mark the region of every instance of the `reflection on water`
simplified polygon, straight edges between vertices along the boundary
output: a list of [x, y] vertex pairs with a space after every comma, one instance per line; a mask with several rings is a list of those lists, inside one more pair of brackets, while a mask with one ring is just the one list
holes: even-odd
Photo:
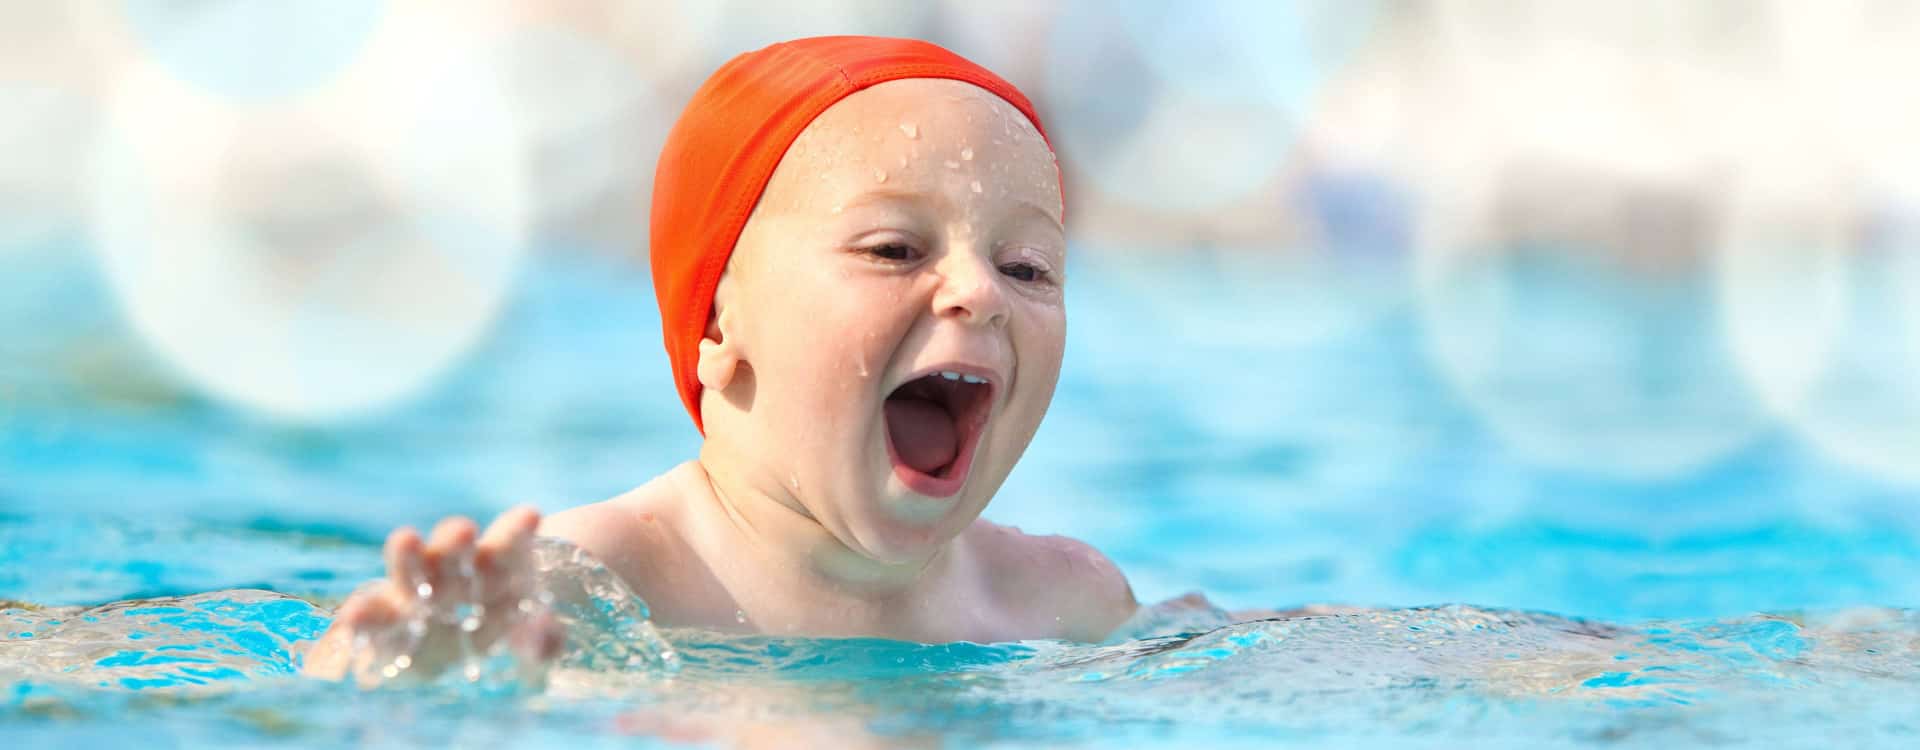
[[[327, 614], [306, 601], [260, 591], [231, 590], [86, 608], [8, 608], [0, 617], [0, 724], [59, 730], [75, 736], [131, 736], [105, 716], [165, 717], [182, 736], [257, 742], [268, 738], [555, 742], [572, 735], [676, 732], [723, 740], [743, 731], [861, 730], [894, 740], [939, 737], [965, 744], [1135, 740], [1411, 738], [1565, 743], [1630, 738], [1639, 742], [1803, 740], [1843, 726], [1868, 745], [1920, 729], [1920, 710], [1910, 698], [1920, 681], [1920, 611], [1883, 609], [1615, 625], [1529, 612], [1449, 606], [1256, 621], [1086, 645], [1047, 641], [924, 645], [880, 640], [731, 637], [688, 631], [669, 631], [676, 660], [641, 660], [623, 668], [563, 661], [543, 691], [448, 676], [435, 682], [360, 693], [349, 686], [295, 679], [300, 647], [323, 631]], [[592, 627], [571, 630], [573, 653], [589, 652], [611, 639], [631, 649], [635, 640]], [[601, 600], [610, 608], [642, 606]]]

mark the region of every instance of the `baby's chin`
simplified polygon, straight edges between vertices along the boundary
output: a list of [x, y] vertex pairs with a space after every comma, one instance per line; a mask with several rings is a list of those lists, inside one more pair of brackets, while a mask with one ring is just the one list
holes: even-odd
[[900, 563], [923, 560], [954, 539], [976, 519], [986, 504], [986, 498], [975, 498], [971, 491], [948, 498], [930, 498], [903, 491], [897, 483], [868, 506], [863, 518], [850, 520], [849, 531], [858, 543], [857, 547], [870, 557], [881, 562]]

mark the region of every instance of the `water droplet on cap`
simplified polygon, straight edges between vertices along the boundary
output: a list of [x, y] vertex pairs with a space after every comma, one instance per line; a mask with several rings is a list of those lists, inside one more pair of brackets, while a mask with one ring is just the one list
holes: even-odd
[[911, 123], [902, 122], [899, 126], [900, 130], [910, 139], [917, 139], [918, 135], [918, 131], [917, 126]]
[[973, 193], [982, 193], [982, 185], [977, 179], [971, 182], [970, 186]]
[[961, 150], [960, 155], [962, 160], [971, 161], [974, 156], [974, 151], [969, 146]]

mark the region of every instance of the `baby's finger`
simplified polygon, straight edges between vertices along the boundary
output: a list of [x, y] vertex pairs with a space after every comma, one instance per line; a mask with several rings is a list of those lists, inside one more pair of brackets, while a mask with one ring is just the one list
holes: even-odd
[[374, 630], [391, 626], [400, 621], [404, 614], [403, 598], [407, 596], [400, 587], [390, 582], [383, 582], [377, 587], [368, 589], [350, 598], [335, 611], [335, 624], [342, 624], [356, 631]]
[[520, 572], [524, 565], [525, 553], [540, 519], [538, 511], [528, 506], [518, 506], [502, 513], [490, 526], [478, 542], [476, 550], [476, 566], [486, 574], [507, 577]]
[[430, 563], [454, 551], [471, 546], [478, 532], [476, 524], [470, 519], [458, 516], [443, 519], [434, 529], [426, 544], [426, 555]]
[[403, 527], [391, 533], [383, 550], [389, 579], [405, 597], [419, 596], [419, 587], [428, 582], [423, 556], [423, 543], [418, 533], [410, 527]]
[[303, 656], [302, 672], [310, 676], [336, 680], [346, 675], [355, 658], [365, 658], [357, 644], [364, 643], [370, 635], [393, 627], [401, 620], [402, 610], [397, 598], [397, 589], [389, 582], [381, 581], [358, 591], [339, 606], [328, 629]]
[[424, 555], [427, 571], [439, 601], [470, 601], [474, 596], [472, 576], [472, 547], [477, 530], [473, 521], [463, 517], [450, 517], [437, 524], [427, 544]]

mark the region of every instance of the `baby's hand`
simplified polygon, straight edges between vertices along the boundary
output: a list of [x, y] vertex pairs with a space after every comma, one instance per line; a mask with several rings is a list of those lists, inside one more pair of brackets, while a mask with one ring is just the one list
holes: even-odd
[[405, 674], [426, 678], [462, 661], [472, 667], [503, 637], [524, 668], [539, 668], [559, 654], [563, 633], [561, 626], [540, 602], [530, 551], [540, 514], [529, 507], [506, 510], [476, 541], [477, 526], [465, 517], [442, 520], [425, 544], [412, 528], [399, 528], [388, 537], [384, 552], [388, 576], [357, 591], [337, 609], [331, 627], [305, 656], [305, 675], [337, 680], [351, 673], [367, 686]]

